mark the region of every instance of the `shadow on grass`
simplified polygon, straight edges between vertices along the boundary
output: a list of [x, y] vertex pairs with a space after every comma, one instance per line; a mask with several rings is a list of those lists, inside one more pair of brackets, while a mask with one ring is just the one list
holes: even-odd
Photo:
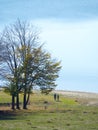
[[14, 111], [6, 110], [0, 110], [0, 120], [15, 120], [16, 118], [15, 117], [16, 115]]

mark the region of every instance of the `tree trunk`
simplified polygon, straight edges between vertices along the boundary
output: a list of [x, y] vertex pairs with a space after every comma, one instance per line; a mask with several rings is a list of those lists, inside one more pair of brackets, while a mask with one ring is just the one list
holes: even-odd
[[12, 95], [12, 108], [14, 111], [15, 107], [15, 97], [13, 93]]
[[24, 92], [24, 96], [23, 103], [23, 109], [27, 109], [26, 98], [26, 92]]
[[28, 93], [28, 96], [26, 102], [26, 106], [29, 102], [30, 96], [30, 93]]
[[16, 97], [16, 108], [19, 109], [20, 109], [19, 102], [19, 92]]

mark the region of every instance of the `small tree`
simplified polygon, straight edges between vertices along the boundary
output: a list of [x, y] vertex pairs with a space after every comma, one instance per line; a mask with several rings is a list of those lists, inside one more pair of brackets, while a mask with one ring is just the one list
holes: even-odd
[[44, 90], [50, 90], [54, 89], [56, 85], [55, 82], [56, 78], [58, 77], [58, 73], [61, 68], [60, 64], [61, 63], [56, 60], [52, 59], [50, 54], [47, 52], [43, 50], [43, 45], [41, 45], [39, 44], [38, 33], [35, 32], [30, 24], [28, 24], [25, 22], [21, 22], [18, 20], [15, 24], [10, 26], [6, 28], [5, 29], [2, 35], [1, 42], [2, 43], [5, 45], [5, 50], [6, 54], [4, 58], [4, 63], [6, 67], [5, 67], [7, 71], [7, 75], [4, 76], [9, 80], [11, 88], [10, 90], [12, 95], [12, 109], [14, 109], [15, 102], [14, 101], [16, 95], [16, 108], [20, 109], [19, 104], [19, 92], [22, 91], [23, 91], [24, 96], [23, 101], [23, 109], [26, 109], [29, 99], [32, 88], [36, 85], [40, 87], [41, 91], [42, 91], [44, 87]]

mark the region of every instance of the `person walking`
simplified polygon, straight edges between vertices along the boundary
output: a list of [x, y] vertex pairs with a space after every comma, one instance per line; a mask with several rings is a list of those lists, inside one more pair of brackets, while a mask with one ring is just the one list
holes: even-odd
[[57, 96], [55, 92], [54, 97], [55, 102], [56, 100], [56, 96]]
[[59, 94], [57, 94], [57, 101], [59, 101]]

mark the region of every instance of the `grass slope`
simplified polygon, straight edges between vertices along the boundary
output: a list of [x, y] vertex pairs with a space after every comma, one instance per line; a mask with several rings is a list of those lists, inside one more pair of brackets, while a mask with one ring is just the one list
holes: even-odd
[[[30, 105], [28, 105], [28, 110], [17, 110], [13, 111], [8, 107], [0, 106], [0, 130], [93, 130], [91, 129], [97, 130], [98, 128], [98, 106], [92, 106], [94, 105], [88, 106], [85, 104], [82, 103], [85, 102], [85, 99], [81, 100], [83, 99], [77, 101], [77, 98], [73, 97], [68, 97], [64, 95], [60, 95], [60, 101], [58, 102], [53, 100], [53, 94], [45, 95], [43, 95], [39, 93], [34, 93], [36, 94], [32, 94], [30, 100]], [[11, 98], [10, 95], [0, 92], [0, 103], [5, 102], [11, 102]], [[20, 95], [21, 99], [22, 102], [22, 95]], [[44, 103], [47, 102], [46, 104]]]

